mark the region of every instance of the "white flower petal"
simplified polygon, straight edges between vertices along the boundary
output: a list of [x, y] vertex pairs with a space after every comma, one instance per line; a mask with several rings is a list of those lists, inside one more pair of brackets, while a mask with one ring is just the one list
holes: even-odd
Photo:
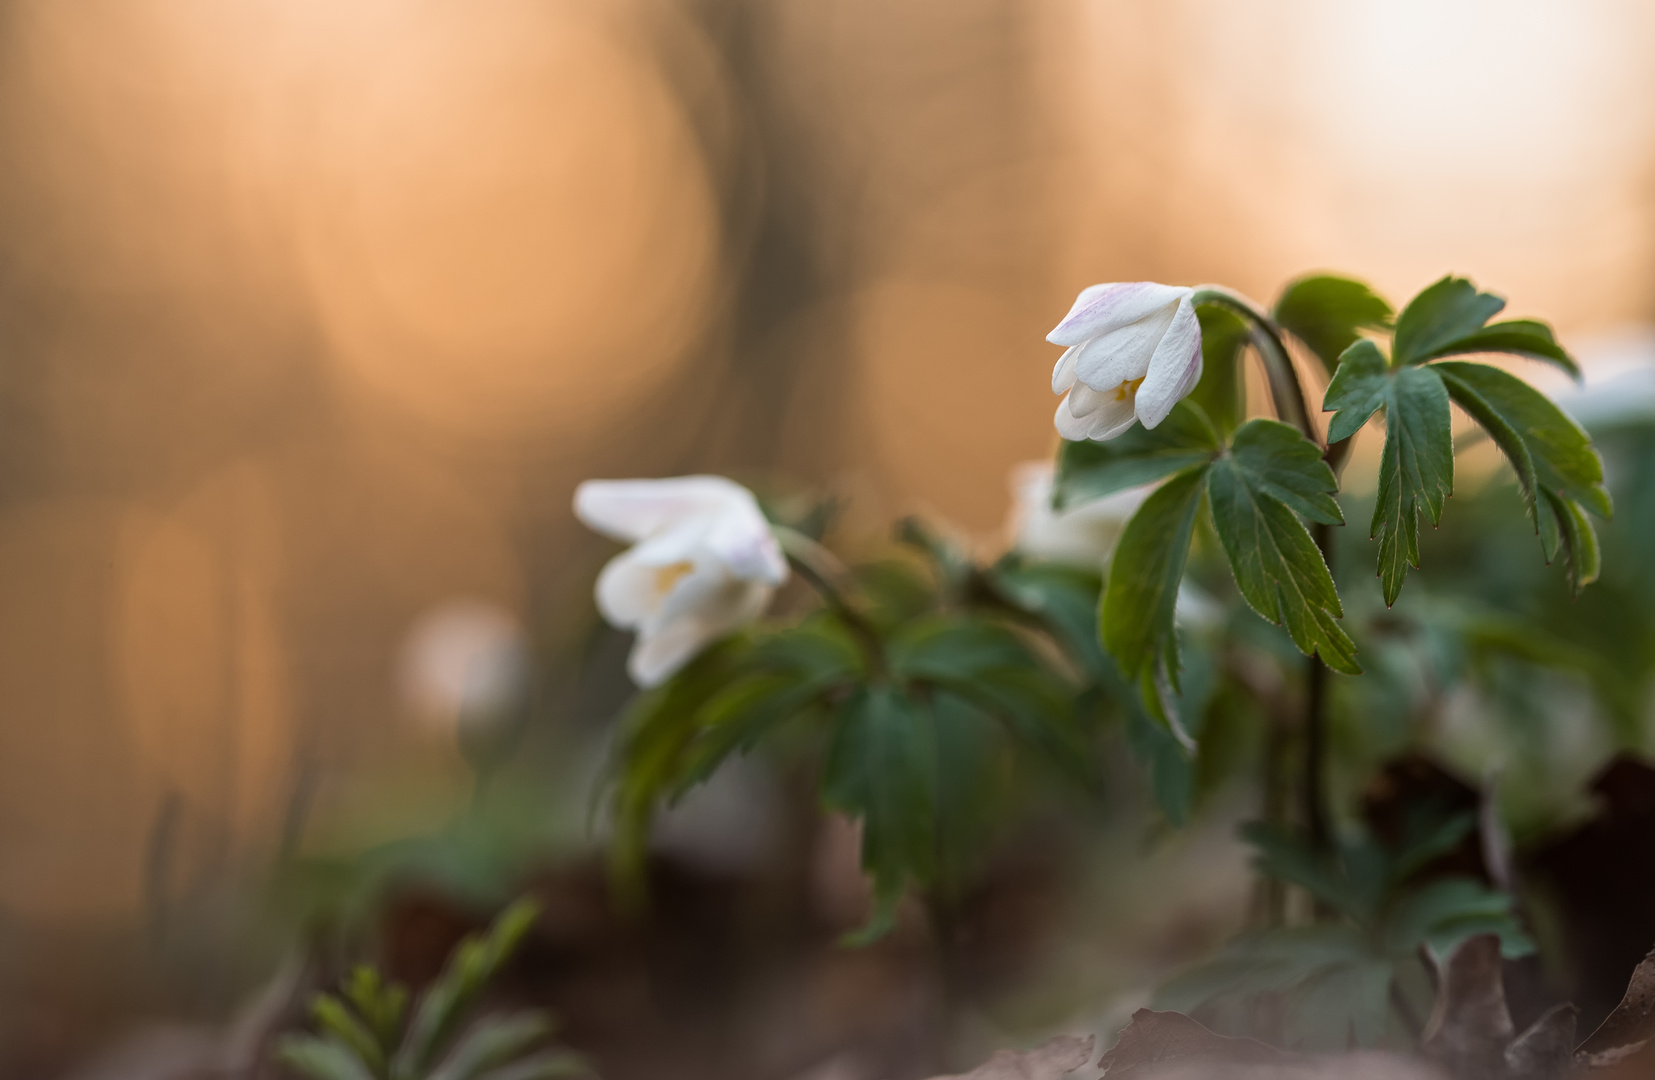
[[594, 530], [619, 540], [637, 541], [689, 516], [717, 513], [733, 506], [752, 505], [753, 497], [745, 488], [723, 477], [701, 475], [662, 479], [617, 480], [590, 480], [578, 485], [574, 497], [574, 512], [579, 519]]
[[659, 630], [640, 635], [629, 656], [628, 671], [635, 684], [646, 689], [654, 687], [666, 681], [704, 648], [719, 636], [697, 620], [681, 620]]
[[1085, 344], [1077, 357], [1076, 370], [1078, 380], [1101, 391], [1112, 391], [1121, 384], [1145, 377], [1158, 347], [1174, 320], [1180, 306], [1176, 302], [1148, 314], [1140, 320], [1105, 332]]
[[745, 584], [731, 576], [717, 561], [709, 559], [677, 577], [672, 583], [654, 616], [646, 627], [661, 627], [687, 617], [697, 618], [722, 625], [726, 618], [726, 609], [734, 597], [745, 590]]
[[1176, 312], [1149, 365], [1144, 381], [1138, 389], [1136, 405], [1138, 418], [1146, 428], [1154, 428], [1167, 416], [1176, 402], [1191, 391], [1199, 380], [1202, 369], [1201, 334], [1193, 303], [1187, 297], [1177, 305]]
[[707, 533], [706, 544], [737, 578], [779, 585], [787, 579], [788, 569], [785, 557], [770, 527], [755, 503], [738, 511], [733, 508], [720, 515]]
[[1132, 396], [1129, 394], [1122, 398], [1111, 395], [1100, 409], [1089, 417], [1091, 425], [1086, 437], [1095, 441], [1107, 441], [1129, 430], [1137, 419]]
[[1071, 346], [1137, 321], [1192, 294], [1191, 289], [1150, 282], [1096, 284], [1082, 291], [1068, 314], [1046, 338], [1050, 343]]
[[658, 610], [666, 592], [659, 588], [660, 568], [643, 564], [636, 557], [633, 549], [613, 557], [601, 571], [595, 587], [595, 598], [600, 614], [610, 624], [620, 628], [633, 628], [643, 623]]
[[1062, 438], [1072, 441], [1078, 441], [1086, 439], [1092, 426], [1092, 419], [1077, 417], [1069, 409], [1069, 397], [1066, 396], [1059, 404], [1054, 418], [1056, 429]]
[[1077, 383], [1071, 391], [1068, 399], [1070, 412], [1079, 417], [1089, 417], [1103, 407], [1107, 399], [1117, 396], [1115, 391], [1099, 391], [1083, 383]]
[[683, 520], [639, 542], [630, 550], [639, 562], [649, 566], [660, 567], [695, 560], [707, 549], [707, 537], [716, 520], [709, 515], [702, 515]]
[[1062, 354], [1054, 368], [1052, 384], [1053, 392], [1059, 394], [1067, 392], [1073, 385], [1075, 381], [1075, 363], [1078, 352], [1078, 346], [1071, 346]]

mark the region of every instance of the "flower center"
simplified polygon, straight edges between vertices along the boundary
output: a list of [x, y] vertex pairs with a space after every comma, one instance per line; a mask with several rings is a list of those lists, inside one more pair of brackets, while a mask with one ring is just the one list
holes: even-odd
[[1134, 396], [1145, 377], [1140, 377], [1136, 379], [1122, 381], [1116, 391], [1116, 401], [1125, 401]]
[[693, 563], [686, 561], [681, 561], [671, 564], [656, 568], [654, 572], [654, 585], [658, 594], [667, 594], [684, 577], [692, 572], [694, 568]]

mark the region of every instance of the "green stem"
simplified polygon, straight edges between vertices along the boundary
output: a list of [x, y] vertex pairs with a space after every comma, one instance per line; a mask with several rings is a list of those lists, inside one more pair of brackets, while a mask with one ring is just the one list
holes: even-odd
[[871, 677], [876, 680], [884, 679], [887, 670], [882, 639], [877, 629], [847, 597], [855, 586], [849, 568], [823, 545], [800, 532], [785, 526], [772, 525], [772, 531], [792, 567], [822, 598], [826, 604], [846, 625], [861, 647]]
[[1195, 288], [1192, 300], [1196, 306], [1211, 304], [1224, 307], [1242, 316], [1249, 325], [1253, 342], [1263, 362], [1274, 408], [1279, 418], [1297, 428], [1308, 439], [1321, 446], [1299, 379], [1291, 361], [1282, 330], [1267, 313], [1249, 298], [1223, 286], [1208, 285]]
[[[1302, 386], [1291, 360], [1282, 330], [1264, 309], [1243, 295], [1220, 285], [1198, 286], [1192, 299], [1196, 305], [1215, 304], [1237, 313], [1248, 323], [1254, 344], [1263, 362], [1276, 416], [1298, 428], [1305, 438], [1323, 448], [1324, 458], [1337, 474], [1349, 452], [1349, 439], [1329, 447], [1322, 444], [1311, 417]], [[1328, 670], [1317, 657], [1307, 660], [1307, 689], [1304, 722], [1304, 760], [1300, 788], [1305, 824], [1315, 851], [1328, 852], [1333, 843], [1325, 788]], [[1315, 542], [1332, 571], [1331, 531], [1320, 523], [1314, 527]]]

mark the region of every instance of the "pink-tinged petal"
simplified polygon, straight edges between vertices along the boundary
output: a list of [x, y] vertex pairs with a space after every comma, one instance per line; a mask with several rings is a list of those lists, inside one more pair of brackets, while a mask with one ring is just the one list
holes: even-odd
[[714, 521], [706, 536], [706, 543], [709, 550], [724, 563], [735, 577], [778, 585], [786, 580], [788, 572], [785, 557], [756, 501], [750, 499], [746, 506], [728, 509]]
[[657, 587], [660, 568], [641, 564], [631, 550], [611, 558], [600, 573], [595, 588], [595, 599], [600, 613], [605, 621], [618, 628], [629, 629], [640, 625], [656, 612], [665, 593]]
[[1192, 390], [1199, 380], [1202, 369], [1201, 333], [1193, 303], [1187, 298], [1180, 303], [1165, 335], [1156, 349], [1143, 382], [1136, 395], [1136, 409], [1139, 420], [1147, 428], [1154, 428], [1168, 415], [1175, 403]]
[[1122, 383], [1143, 378], [1147, 373], [1156, 350], [1176, 315], [1178, 304], [1170, 304], [1138, 321], [1101, 334], [1084, 345], [1077, 356], [1076, 368], [1077, 380], [1100, 391], [1113, 391]]
[[1090, 417], [1091, 425], [1087, 437], [1095, 441], [1107, 441], [1129, 430], [1137, 419], [1132, 396], [1129, 392], [1123, 396], [1111, 394], [1102, 407]]
[[619, 540], [633, 542], [655, 533], [686, 517], [719, 512], [733, 505], [750, 504], [753, 496], [745, 488], [723, 477], [702, 475], [660, 479], [620, 480], [588, 480], [577, 487], [573, 500], [575, 516], [595, 531]]
[[1091, 338], [1137, 321], [1164, 307], [1169, 307], [1183, 297], [1191, 295], [1192, 290], [1153, 282], [1097, 284], [1082, 291], [1068, 314], [1046, 337], [1053, 344], [1069, 346], [1080, 344]]
[[1079, 441], [1087, 438], [1092, 425], [1091, 418], [1076, 417], [1069, 409], [1069, 398], [1065, 397], [1060, 403], [1055, 413], [1055, 426], [1061, 437], [1071, 441]]
[[1075, 363], [1078, 352], [1078, 347], [1069, 347], [1061, 356], [1054, 368], [1052, 383], [1053, 392], [1059, 394], [1069, 391], [1075, 382]]

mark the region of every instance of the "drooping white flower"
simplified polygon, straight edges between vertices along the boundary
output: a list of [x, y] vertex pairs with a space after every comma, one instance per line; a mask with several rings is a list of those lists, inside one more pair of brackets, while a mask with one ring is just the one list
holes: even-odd
[[1056, 428], [1065, 439], [1107, 440], [1125, 432], [1135, 420], [1153, 429], [1198, 382], [1202, 372], [1201, 335], [1191, 289], [1148, 282], [1098, 284], [1082, 291], [1069, 313], [1047, 337], [1050, 342], [1068, 347], [1053, 370], [1053, 392], [1067, 395], [1056, 410]]
[[785, 558], [750, 490], [718, 476], [690, 476], [657, 480], [585, 481], [575, 491], [574, 510], [579, 519], [597, 532], [635, 545], [608, 562], [596, 584], [596, 602], [604, 618], [615, 626], [638, 633], [627, 669], [635, 682], [644, 688], [661, 684], [710, 643], [758, 617], [788, 573]]
[[1030, 461], [1016, 467], [1011, 476], [1013, 499], [1008, 529], [1013, 547], [1031, 557], [1097, 570], [1106, 563], [1128, 521], [1155, 486], [1151, 485], [1130, 488], [1060, 511], [1052, 508], [1053, 465], [1046, 461]]

